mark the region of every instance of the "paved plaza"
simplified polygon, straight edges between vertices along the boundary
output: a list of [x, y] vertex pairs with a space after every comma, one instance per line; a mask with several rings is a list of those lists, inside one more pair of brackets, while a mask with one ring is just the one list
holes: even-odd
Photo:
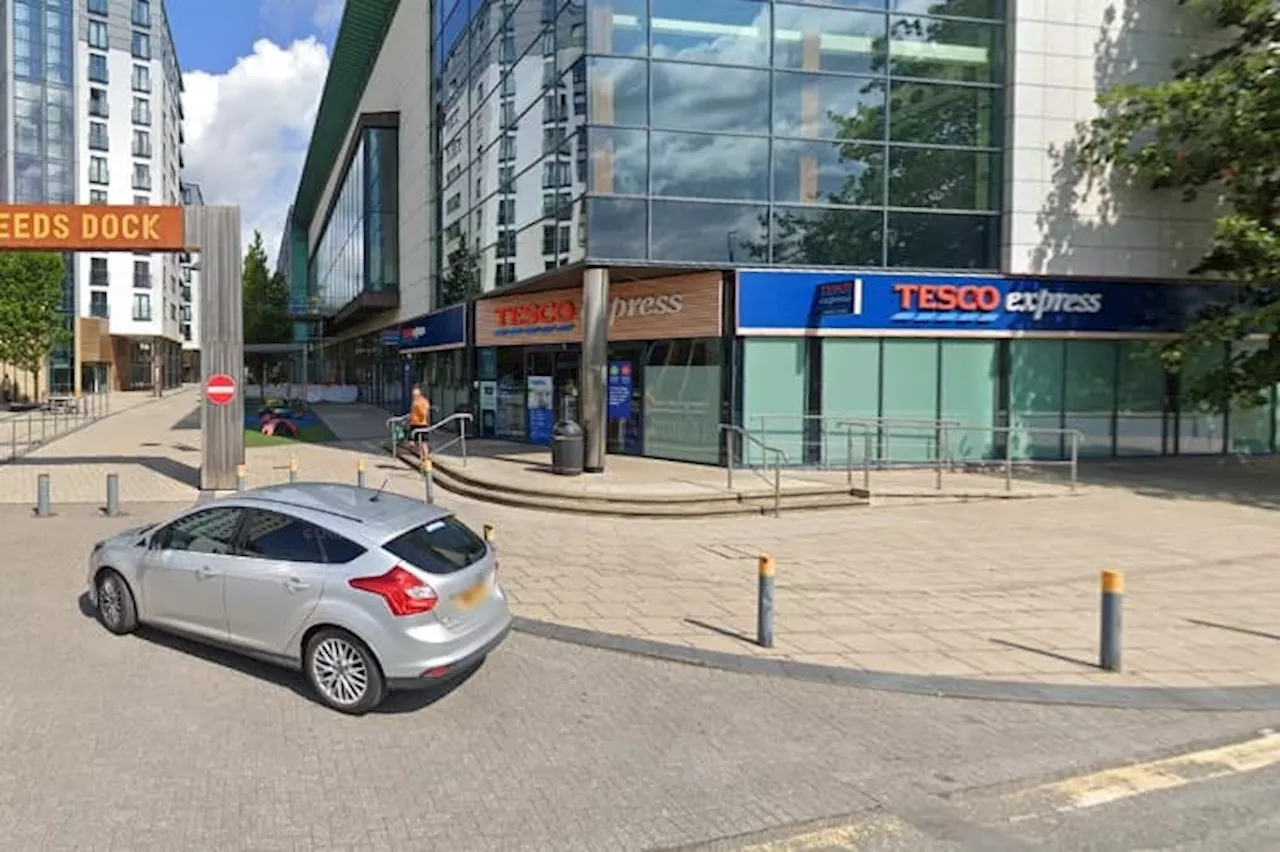
[[[517, 614], [528, 619], [678, 647], [871, 671], [1041, 684], [1160, 687], [1216, 687], [1280, 685], [1280, 555], [1275, 548], [1277, 467], [1273, 461], [1228, 459], [1085, 468], [1086, 486], [1079, 495], [1041, 499], [854, 508], [759, 517], [690, 520], [594, 517], [541, 512], [484, 504], [440, 491], [436, 498], [474, 525], [497, 526], [505, 582]], [[177, 396], [117, 415], [0, 469], [0, 492], [8, 503], [31, 505], [37, 473], [51, 472], [55, 504], [99, 505], [106, 470], [119, 472], [126, 505], [194, 500], [199, 444], [194, 395]], [[422, 495], [422, 478], [378, 450], [374, 412], [353, 408], [335, 429], [349, 440], [342, 446], [300, 445], [250, 449], [247, 460], [249, 486], [286, 481], [290, 457], [297, 457], [301, 478], [355, 482], [358, 460], [365, 460], [369, 486]], [[1108, 567], [1126, 573], [1124, 673], [1098, 670], [1099, 572]], [[776, 647], [766, 650], [755, 645], [756, 561], [760, 553], [772, 554], [778, 565]]]

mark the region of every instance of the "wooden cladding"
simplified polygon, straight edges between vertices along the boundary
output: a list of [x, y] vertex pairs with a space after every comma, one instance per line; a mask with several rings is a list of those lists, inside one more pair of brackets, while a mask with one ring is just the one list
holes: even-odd
[[[609, 287], [609, 341], [630, 341], [714, 337], [721, 334], [722, 304], [721, 274], [716, 271], [614, 284]], [[476, 304], [475, 337], [477, 346], [497, 346], [575, 343], [582, 341], [582, 291], [573, 289], [516, 295], [481, 301]]]
[[114, 359], [108, 320], [102, 318], [78, 317], [78, 341], [79, 359], [81, 363], [112, 363]]

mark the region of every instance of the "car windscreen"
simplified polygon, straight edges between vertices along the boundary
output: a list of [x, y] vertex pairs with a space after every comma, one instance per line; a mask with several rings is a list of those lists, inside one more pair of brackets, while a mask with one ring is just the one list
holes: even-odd
[[484, 556], [486, 549], [485, 541], [451, 515], [414, 528], [394, 538], [383, 546], [388, 551], [416, 568], [434, 574], [449, 574], [466, 568], [474, 564]]

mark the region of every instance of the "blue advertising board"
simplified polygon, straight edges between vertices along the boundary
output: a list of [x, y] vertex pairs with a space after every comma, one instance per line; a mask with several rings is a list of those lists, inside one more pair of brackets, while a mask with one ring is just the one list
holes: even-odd
[[1232, 285], [1190, 283], [1118, 282], [969, 275], [769, 271], [740, 271], [738, 287], [738, 324], [740, 333], [789, 330], [841, 332], [908, 330], [948, 333], [1081, 332], [1104, 333], [1174, 333], [1182, 331], [1201, 309], [1232, 294]]
[[633, 383], [632, 366], [631, 361], [610, 361], [608, 367], [607, 398], [608, 420], [629, 420], [631, 415], [632, 387]]
[[404, 349], [417, 349], [455, 347], [465, 345], [466, 333], [466, 318], [465, 305], [458, 305], [416, 318], [400, 326], [398, 332], [399, 348]]

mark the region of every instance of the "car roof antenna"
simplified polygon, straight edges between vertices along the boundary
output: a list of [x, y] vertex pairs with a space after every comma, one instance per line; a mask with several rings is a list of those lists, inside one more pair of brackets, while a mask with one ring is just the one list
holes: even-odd
[[381, 486], [377, 489], [376, 493], [370, 498], [370, 502], [377, 502], [380, 498], [390, 479], [385, 479]]

